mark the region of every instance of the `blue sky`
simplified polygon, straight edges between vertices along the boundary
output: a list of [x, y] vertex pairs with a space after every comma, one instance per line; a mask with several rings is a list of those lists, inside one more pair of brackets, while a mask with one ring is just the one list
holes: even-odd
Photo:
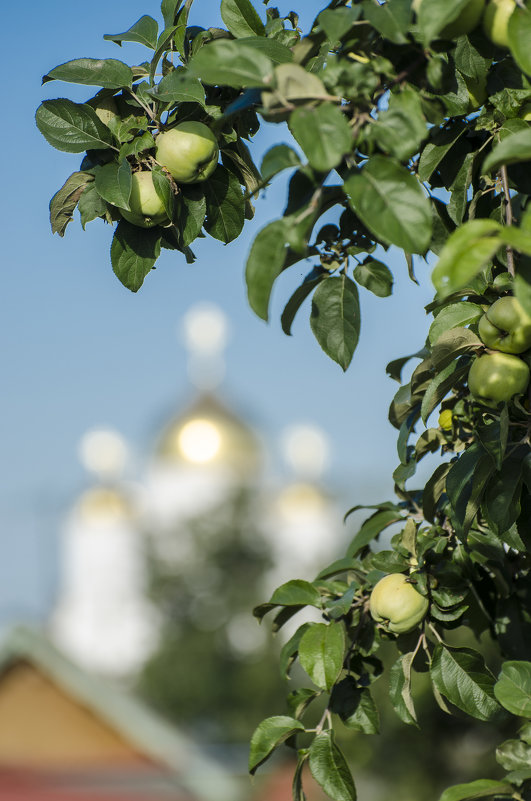
[[[4, 12], [3, 57], [11, 76], [4, 81], [5, 115], [2, 171], [3, 307], [1, 317], [3, 347], [2, 480], [0, 587], [0, 622], [14, 616], [41, 617], [54, 595], [56, 532], [63, 513], [87, 480], [75, 454], [80, 435], [97, 424], [115, 427], [129, 440], [140, 457], [149, 448], [158, 425], [189, 396], [184, 352], [176, 337], [177, 324], [191, 304], [204, 300], [217, 302], [231, 318], [232, 336], [228, 351], [224, 395], [263, 430], [274, 448], [280, 432], [288, 423], [309, 422], [321, 426], [331, 440], [332, 458], [328, 479], [345, 493], [345, 506], [389, 496], [392, 490], [390, 473], [396, 465], [395, 432], [387, 421], [387, 408], [397, 385], [385, 376], [385, 364], [392, 358], [415, 351], [422, 345], [429, 324], [422, 307], [431, 297], [428, 267], [419, 259], [416, 266], [421, 288], [410, 283], [402, 253], [391, 254], [389, 263], [396, 275], [395, 296], [382, 300], [361, 289], [362, 327], [360, 346], [346, 375], [321, 352], [308, 326], [309, 304], [301, 309], [289, 339], [281, 332], [279, 316], [292, 289], [312, 265], [296, 266], [275, 287], [269, 325], [256, 318], [247, 306], [242, 271], [253, 233], [276, 216], [284, 202], [286, 186], [282, 181], [257, 202], [256, 215], [238, 241], [226, 247], [208, 237], [194, 248], [199, 261], [188, 266], [182, 257], [166, 251], [138, 294], [131, 294], [119, 284], [109, 264], [110, 228], [95, 221], [84, 233], [75, 219], [63, 240], [51, 234], [48, 218], [48, 200], [80, 162], [79, 156], [53, 151], [34, 126], [34, 111], [43, 98], [63, 96], [84, 100], [91, 90], [53, 81], [41, 87], [41, 76], [56, 65], [77, 57], [116, 57], [132, 63], [145, 58], [146, 51], [134, 46], [119, 47], [102, 39], [103, 34], [125, 30], [145, 12], [159, 18], [157, 0], [92, 0], [89, 6], [60, 0], [45, 3], [10, 4]], [[253, 150], [258, 160], [270, 145], [290, 139], [286, 126], [268, 126], [254, 138]], [[195, 0], [193, 22], [207, 26], [221, 24], [216, 0]], [[301, 21], [307, 26], [321, 3], [305, 0]], [[22, 40], [11, 32], [28, 30], [20, 9], [31, 16], [32, 38]], [[277, 2], [282, 13], [291, 11], [291, 3]]]

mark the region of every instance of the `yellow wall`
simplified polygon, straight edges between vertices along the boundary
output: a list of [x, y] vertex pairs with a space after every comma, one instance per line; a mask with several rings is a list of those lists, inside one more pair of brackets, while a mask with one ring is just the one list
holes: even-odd
[[0, 764], [20, 767], [57, 768], [87, 767], [91, 765], [110, 763], [127, 764], [144, 761], [120, 735], [63, 691], [48, 678], [29, 664], [21, 662], [12, 667], [0, 680]]

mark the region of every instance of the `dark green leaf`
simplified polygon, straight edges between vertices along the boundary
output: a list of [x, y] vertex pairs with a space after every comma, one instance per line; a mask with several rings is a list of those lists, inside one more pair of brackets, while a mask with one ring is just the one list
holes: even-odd
[[140, 289], [146, 276], [151, 270], [160, 254], [161, 240], [161, 230], [156, 228], [148, 229], [140, 228], [123, 220], [117, 226], [111, 246], [111, 260], [114, 272], [124, 286], [135, 293]]
[[352, 677], [348, 676], [333, 687], [330, 700], [330, 711], [338, 715], [346, 727], [356, 731], [360, 731], [366, 734], [379, 734], [379, 717], [378, 710], [368, 688], [358, 687]]
[[294, 111], [290, 116], [289, 125], [292, 134], [303, 150], [313, 168], [319, 171], [327, 172], [338, 165], [345, 154], [349, 152], [352, 146], [352, 134], [346, 119], [338, 107], [329, 102], [325, 102], [313, 107], [302, 107]]
[[275, 39], [258, 36], [239, 38], [239, 44], [254, 49], [268, 57], [274, 64], [283, 64], [293, 61], [293, 54], [289, 47]]
[[104, 149], [112, 146], [113, 140], [109, 128], [101, 122], [92, 108], [85, 104], [77, 104], [67, 99], [45, 100], [36, 111], [36, 123], [39, 130], [50, 144], [58, 150], [74, 153], [79, 153], [89, 149]]
[[483, 308], [477, 304], [463, 301], [443, 307], [436, 316], [430, 327], [429, 334], [429, 339], [432, 345], [437, 341], [441, 334], [449, 329], [468, 325], [478, 321], [483, 314]]
[[131, 87], [133, 78], [132, 70], [128, 65], [121, 61], [113, 59], [97, 59], [83, 58], [67, 62], [53, 69], [43, 77], [43, 83], [52, 80], [58, 80], [86, 85], [97, 85], [105, 88], [116, 89], [124, 87]]
[[[419, 151], [422, 142], [427, 138], [428, 134], [420, 96], [411, 88], [407, 88], [398, 94], [391, 94], [387, 110], [378, 114], [378, 119], [371, 127], [371, 136], [381, 149], [395, 157], [400, 161], [406, 161]], [[388, 6], [375, 6], [375, 8], [387, 8]]]
[[467, 648], [448, 648], [438, 644], [435, 649], [430, 670], [432, 682], [439, 692], [451, 703], [469, 715], [480, 720], [489, 720], [497, 714], [500, 708], [494, 696], [494, 678], [485, 665], [484, 657], [479, 653]]
[[204, 190], [201, 184], [192, 184], [190, 185], [181, 185], [176, 206], [176, 224], [179, 231], [179, 236], [183, 246], [188, 246], [194, 241], [199, 234], [204, 223], [206, 212], [206, 202]]
[[155, 19], [148, 15], [144, 15], [129, 29], [122, 33], [104, 35], [103, 39], [112, 41], [120, 45], [124, 42], [134, 42], [142, 44], [151, 49], [155, 50], [157, 45], [158, 25]]
[[332, 732], [327, 731], [317, 734], [310, 747], [309, 758], [310, 768], [312, 775], [328, 796], [334, 801], [356, 801], [356, 791], [349, 768], [343, 755], [334, 742]]
[[[291, 666], [297, 654], [300, 641], [302, 637], [311, 625], [310, 623], [306, 623], [299, 627], [289, 640], [284, 645], [281, 650], [279, 660], [280, 673], [286, 678], [288, 677]], [[315, 693], [312, 691], [312, 697], [315, 697]]]
[[164, 102], [175, 103], [196, 102], [203, 106], [205, 102], [205, 91], [200, 81], [182, 68], [178, 68], [173, 70], [163, 77], [150, 93], [154, 98]]
[[73, 213], [78, 203], [88, 184], [93, 181], [93, 176], [83, 171], [72, 173], [63, 186], [52, 198], [49, 205], [52, 233], [57, 233], [63, 238], [67, 225], [73, 218]]
[[304, 727], [302, 723], [294, 718], [286, 716], [273, 716], [262, 721], [255, 730], [251, 739], [249, 759], [249, 771], [252, 775], [256, 770], [271, 754], [276, 747], [282, 743], [292, 735], [299, 731], [304, 731]]
[[206, 200], [206, 221], [204, 225], [205, 230], [213, 237], [225, 243], [229, 243], [238, 237], [244, 225], [245, 203], [243, 193], [239, 182], [236, 176], [222, 165], [218, 165], [214, 173], [204, 184], [204, 188]]
[[354, 22], [359, 18], [361, 8], [357, 7], [353, 8], [340, 7], [333, 9], [327, 8], [319, 14], [317, 21], [326, 34], [329, 40], [333, 43], [338, 42], [351, 28]]
[[269, 301], [274, 282], [283, 269], [286, 251], [286, 241], [285, 221], [281, 219], [271, 223], [261, 230], [255, 238], [250, 251], [246, 266], [246, 278], [248, 298], [251, 307], [260, 318], [268, 320]]
[[326, 271], [322, 271], [315, 269], [306, 276], [302, 285], [297, 288], [288, 301], [281, 315], [281, 325], [283, 330], [287, 335], [291, 335], [291, 328], [295, 315], [304, 301], [313, 290], [321, 281], [326, 280], [327, 275]]
[[386, 38], [397, 44], [403, 44], [408, 42], [406, 36], [411, 14], [411, 3], [407, 0], [393, 0], [393, 2], [382, 5], [378, 5], [370, 3], [365, 4], [364, 11], [364, 15], [376, 29]]
[[128, 161], [124, 159], [119, 165], [117, 162], [111, 162], [99, 168], [95, 175], [95, 184], [98, 192], [102, 198], [113, 205], [126, 210], [130, 210], [129, 200], [131, 195], [132, 179], [131, 167]]
[[251, 0], [221, 0], [221, 16], [229, 31], [237, 38], [252, 36], [254, 35], [264, 37], [265, 35], [265, 28], [258, 14], [250, 1]]
[[466, 123], [461, 120], [455, 120], [452, 124], [442, 128], [434, 128], [430, 136], [430, 140], [425, 146], [422, 151], [419, 163], [418, 172], [420, 181], [428, 181], [434, 171], [456, 142], [467, 129]]
[[469, 0], [447, 0], [443, 3], [438, 2], [438, 0], [423, 0], [418, 11], [418, 23], [426, 44], [427, 44], [441, 32], [446, 26], [455, 21], [468, 4]]
[[[516, 521], [520, 513], [520, 500], [522, 477], [522, 460], [513, 458], [505, 461], [500, 472], [491, 478], [485, 491], [485, 495], [482, 505], [482, 510], [490, 528], [503, 540], [506, 533]], [[520, 540], [520, 548], [525, 551], [525, 546]]]
[[431, 208], [416, 178], [411, 175], [405, 167], [384, 156], [373, 156], [366, 164], [363, 169], [350, 175], [345, 182], [345, 188], [349, 195], [353, 209], [370, 231], [384, 243], [393, 244], [409, 253], [425, 253], [431, 240], [432, 222]]
[[151, 172], [154, 186], [157, 195], [164, 205], [164, 209], [169, 219], [173, 221], [174, 215], [174, 202], [175, 196], [170, 182], [167, 176], [159, 166], [155, 165]]
[[377, 512], [365, 521], [360, 530], [353, 539], [349, 546], [347, 553], [349, 557], [354, 557], [386, 528], [390, 525], [403, 519], [399, 510], [383, 510]]
[[301, 162], [297, 154], [292, 148], [287, 145], [276, 145], [266, 152], [262, 161], [260, 170], [264, 181], [268, 181], [274, 176], [285, 169], [300, 166]]
[[311, 583], [301, 580], [292, 580], [282, 585], [275, 590], [269, 602], [274, 605], [284, 605], [288, 606], [295, 605], [308, 605], [320, 607], [321, 603], [320, 594]]
[[80, 214], [81, 224], [84, 230], [87, 223], [99, 217], [103, 217], [107, 211], [107, 204], [101, 197], [97, 191], [94, 182], [86, 185], [86, 187], [79, 199], [78, 208]]
[[350, 363], [359, 338], [360, 324], [360, 314], [358, 290], [355, 283], [344, 275], [330, 277], [320, 283], [313, 295], [310, 322], [312, 330], [318, 342], [327, 355], [335, 361], [345, 370]]
[[375, 259], [367, 258], [364, 262], [356, 266], [353, 274], [356, 281], [374, 294], [380, 297], [387, 297], [392, 294], [393, 282], [393, 275], [387, 266], [383, 263]]
[[394, 709], [399, 718], [405, 723], [419, 727], [411, 693], [411, 676], [412, 664], [414, 657], [414, 652], [410, 652], [400, 656], [391, 668], [389, 676], [389, 695]]
[[337, 679], [342, 669], [345, 650], [345, 632], [342, 623], [315, 623], [305, 631], [299, 643], [298, 652], [299, 662], [314, 683], [322, 689], [329, 691]]

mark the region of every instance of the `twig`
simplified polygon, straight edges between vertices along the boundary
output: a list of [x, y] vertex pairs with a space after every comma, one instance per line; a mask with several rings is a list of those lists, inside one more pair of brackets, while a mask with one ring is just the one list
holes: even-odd
[[[503, 190], [505, 197], [505, 219], [506, 225], [511, 226], [513, 221], [513, 214], [508, 179], [507, 168], [505, 164], [500, 168], [500, 173]], [[508, 272], [514, 277], [515, 273], [514, 260], [514, 254], [511, 246], [507, 243], [506, 247], [507, 267]]]

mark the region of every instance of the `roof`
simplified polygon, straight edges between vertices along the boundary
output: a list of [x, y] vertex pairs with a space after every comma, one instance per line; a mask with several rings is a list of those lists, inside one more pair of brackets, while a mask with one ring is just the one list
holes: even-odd
[[117, 684], [93, 675], [73, 663], [51, 644], [43, 632], [29, 626], [15, 626], [0, 641], [0, 682], [7, 670], [19, 661], [29, 662], [59, 686], [72, 697], [95, 714], [129, 742], [141, 753], [160, 766], [170, 770], [176, 777], [181, 787], [207, 801], [233, 801], [240, 793], [239, 784], [222, 765], [207, 756], [201, 747], [171, 724], [164, 720], [138, 699], [127, 693]]

